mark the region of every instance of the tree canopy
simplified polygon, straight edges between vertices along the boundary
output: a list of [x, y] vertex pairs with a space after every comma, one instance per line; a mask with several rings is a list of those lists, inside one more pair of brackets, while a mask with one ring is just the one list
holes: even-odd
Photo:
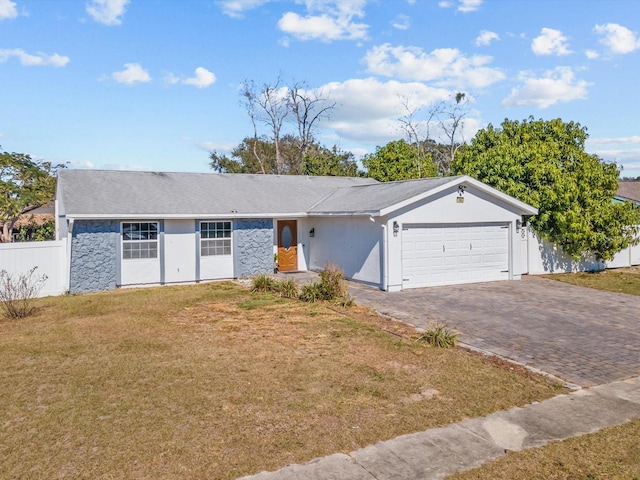
[[433, 163], [431, 155], [422, 153], [421, 149], [414, 144], [410, 144], [403, 140], [398, 140], [387, 143], [384, 147], [376, 147], [376, 153], [365, 155], [362, 160], [362, 164], [367, 170], [367, 176], [383, 182], [431, 177], [436, 176], [437, 172], [437, 166]]
[[55, 189], [55, 172], [59, 165], [54, 166], [49, 162], [35, 161], [27, 154], [0, 152], [0, 221], [2, 225], [2, 232], [0, 236], [0, 242], [11, 242], [14, 225], [20, 215], [32, 209], [46, 204], [53, 200]]
[[279, 139], [280, 146], [279, 151], [280, 158], [279, 173], [274, 142], [266, 138], [257, 138], [248, 137], [231, 152], [231, 156], [221, 155], [214, 151], [210, 155], [210, 165], [213, 170], [222, 173], [250, 173], [335, 176], [358, 176], [357, 164], [350, 152], [343, 152], [335, 146], [330, 149], [312, 141], [304, 147], [305, 151], [304, 156], [300, 157], [299, 138], [292, 135], [286, 135]]
[[539, 214], [531, 218], [532, 227], [545, 238], [561, 246], [566, 253], [576, 258], [588, 252], [593, 253], [599, 259], [609, 260], [618, 252], [634, 242], [640, 217], [640, 210], [629, 202], [617, 203], [613, 201], [618, 185], [619, 170], [615, 164], [605, 162], [597, 156], [585, 152], [586, 129], [579, 124], [558, 119], [547, 121], [530, 119], [520, 121], [505, 120], [498, 129], [490, 125], [485, 129], [480, 130], [470, 144], [459, 152], [453, 164], [456, 174], [467, 174], [525, 202], [539, 208]]

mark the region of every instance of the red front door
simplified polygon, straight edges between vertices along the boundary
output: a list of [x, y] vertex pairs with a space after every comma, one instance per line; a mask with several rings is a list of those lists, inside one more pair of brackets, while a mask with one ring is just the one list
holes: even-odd
[[278, 221], [278, 265], [280, 271], [294, 271], [298, 269], [297, 246], [297, 220], [286, 220], [284, 221]]

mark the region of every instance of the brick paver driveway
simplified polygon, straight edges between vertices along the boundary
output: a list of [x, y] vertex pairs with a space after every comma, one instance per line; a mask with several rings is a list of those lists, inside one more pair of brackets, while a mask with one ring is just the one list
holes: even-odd
[[613, 293], [578, 287], [543, 278], [526, 276], [520, 281], [498, 282], [408, 290], [403, 292], [389, 293], [350, 282], [349, 290], [358, 304], [368, 306], [382, 313], [423, 328], [436, 321], [444, 322], [461, 333], [460, 339], [463, 343], [513, 359], [582, 386], [591, 386], [640, 374], [640, 296]]

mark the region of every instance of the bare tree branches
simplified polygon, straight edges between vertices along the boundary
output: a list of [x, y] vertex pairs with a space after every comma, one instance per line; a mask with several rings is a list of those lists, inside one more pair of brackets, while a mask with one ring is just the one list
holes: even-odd
[[327, 99], [316, 91], [309, 90], [306, 84], [298, 82], [289, 87], [289, 108], [295, 116], [300, 144], [300, 153], [301, 159], [304, 159], [309, 148], [313, 141], [313, 129], [316, 122], [322, 118], [328, 118], [330, 112], [336, 105], [336, 103], [327, 104]]
[[[256, 120], [267, 126], [270, 130], [275, 147], [276, 165], [276, 174], [284, 174], [282, 154], [280, 148], [280, 140], [282, 128], [285, 119], [290, 113], [287, 96], [286, 97], [287, 87], [283, 86], [281, 78], [279, 76], [275, 83], [271, 84], [264, 84], [260, 90], [257, 90], [253, 81], [248, 81], [243, 84], [242, 96], [245, 98], [245, 105], [254, 127], [254, 138], [257, 144], [257, 135]], [[264, 173], [264, 161], [255, 156], [262, 167]], [[257, 155], [254, 145], [254, 154]]]
[[[463, 131], [465, 118], [468, 114], [467, 104], [469, 99], [465, 93], [460, 92], [449, 102], [441, 101], [428, 108], [412, 106], [410, 97], [402, 98], [402, 105], [406, 113], [398, 119], [400, 126], [406, 137], [408, 143], [415, 145], [422, 156], [431, 155], [433, 161], [437, 166], [439, 175], [445, 176], [451, 174], [451, 166], [456, 152], [464, 143]], [[441, 136], [447, 140], [446, 144], [440, 143], [432, 135], [432, 129], [434, 125], [438, 127]]]
[[469, 100], [465, 93], [459, 92], [455, 96], [455, 103], [450, 105], [443, 113], [447, 117], [444, 119], [439, 116], [439, 123], [441, 128], [448, 140], [449, 153], [448, 162], [446, 166], [446, 170], [442, 175], [447, 175], [451, 173], [451, 164], [454, 160], [456, 151], [465, 143], [463, 134], [464, 120], [468, 114], [467, 105]]
[[253, 127], [253, 154], [260, 167], [262, 173], [268, 173], [268, 160], [261, 155], [259, 145], [261, 139], [266, 137], [259, 135], [258, 124], [263, 124], [269, 131], [268, 137], [273, 142], [275, 150], [275, 170], [277, 174], [287, 174], [287, 163], [282, 147], [282, 139], [285, 134], [285, 121], [293, 117], [297, 132], [296, 137], [299, 155], [296, 163], [302, 165], [310, 147], [314, 142], [313, 131], [316, 124], [320, 119], [328, 118], [328, 113], [335, 107], [335, 103], [328, 103], [326, 98], [316, 90], [310, 89], [302, 82], [295, 83], [289, 86], [279, 76], [274, 83], [265, 83], [258, 89], [253, 81], [246, 80], [242, 86], [241, 93], [244, 105]]

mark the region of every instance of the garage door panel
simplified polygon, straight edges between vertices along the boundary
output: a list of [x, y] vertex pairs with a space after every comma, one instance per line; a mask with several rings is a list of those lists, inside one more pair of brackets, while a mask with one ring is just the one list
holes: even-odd
[[505, 226], [474, 224], [475, 225], [439, 226], [418, 225], [403, 229], [402, 246], [402, 256], [403, 288], [411, 288], [508, 279], [509, 249], [508, 230]]

